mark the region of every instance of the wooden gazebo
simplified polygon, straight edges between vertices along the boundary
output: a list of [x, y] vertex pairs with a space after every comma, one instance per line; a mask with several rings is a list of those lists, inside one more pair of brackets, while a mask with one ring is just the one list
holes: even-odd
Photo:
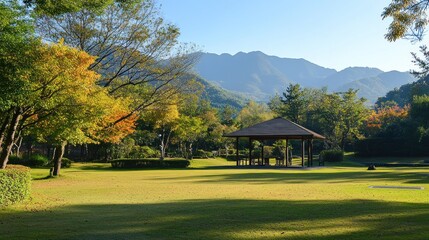
[[[305, 128], [291, 121], [279, 117], [274, 119], [270, 120], [224, 135], [224, 137], [231, 137], [236, 138], [236, 150], [237, 166], [241, 164], [239, 153], [239, 138], [244, 137], [249, 139], [249, 158], [248, 165], [252, 165], [252, 141], [255, 140], [286, 140], [286, 145], [285, 156], [286, 160], [283, 164], [288, 167], [289, 152], [288, 154], [287, 146], [288, 140], [301, 140], [301, 166], [304, 167], [305, 145], [307, 145], [307, 152], [308, 156], [307, 161], [307, 166], [309, 167], [313, 165], [313, 139], [325, 139], [325, 137], [319, 134]], [[262, 148], [262, 160], [264, 158], [263, 147]]]

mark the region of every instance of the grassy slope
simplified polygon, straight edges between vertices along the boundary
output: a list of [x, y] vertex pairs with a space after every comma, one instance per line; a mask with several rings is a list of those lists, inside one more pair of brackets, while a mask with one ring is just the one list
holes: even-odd
[[[64, 170], [62, 178], [56, 179], [42, 179], [47, 173], [46, 169], [33, 169], [33, 176], [41, 180], [34, 180], [32, 201], [0, 210], [0, 239], [286, 239], [427, 239], [429, 232], [427, 225], [429, 217], [429, 168], [380, 168], [376, 171], [368, 171], [363, 167], [356, 167], [351, 163], [340, 166], [309, 170], [212, 168], [219, 165], [234, 164], [218, 159], [214, 160], [194, 160], [193, 169], [181, 170], [111, 170], [107, 164], [76, 164], [73, 168]], [[424, 186], [424, 190], [369, 189], [370, 185]]]

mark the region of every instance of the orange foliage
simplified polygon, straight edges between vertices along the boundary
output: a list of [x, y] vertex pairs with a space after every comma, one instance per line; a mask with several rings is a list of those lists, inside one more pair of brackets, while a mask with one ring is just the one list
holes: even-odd
[[117, 111], [105, 117], [103, 121], [106, 125], [103, 131], [101, 131], [102, 137], [102, 141], [106, 142], [115, 143], [119, 143], [122, 139], [128, 135], [133, 133], [135, 130], [135, 126], [138, 116], [134, 114], [115, 124], [113, 123], [117, 120], [120, 119], [129, 113], [125, 111]]
[[405, 118], [408, 117], [409, 111], [409, 106], [404, 106], [406, 107], [402, 108], [397, 105], [393, 106], [384, 108], [380, 108], [376, 110], [371, 111], [371, 113], [367, 120], [367, 128], [371, 130], [379, 130], [384, 127], [392, 123]]

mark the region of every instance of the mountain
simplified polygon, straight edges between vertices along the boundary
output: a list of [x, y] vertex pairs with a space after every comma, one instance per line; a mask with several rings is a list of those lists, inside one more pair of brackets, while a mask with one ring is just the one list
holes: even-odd
[[331, 75], [327, 77], [320, 82], [323, 85], [319, 85], [319, 87], [326, 86], [330, 89], [334, 90], [335, 89], [345, 84], [361, 79], [375, 77], [384, 72], [379, 69], [375, 68], [361, 67], [349, 67], [345, 69]]
[[359, 89], [358, 96], [367, 98], [370, 105], [390, 90], [415, 80], [410, 74], [396, 71], [386, 72], [376, 68], [362, 67], [351, 67], [338, 71], [320, 66], [303, 59], [282, 58], [274, 56], [270, 56], [258, 51], [246, 53], [240, 52], [234, 55], [226, 54], [219, 55], [210, 53], [201, 53], [199, 62], [195, 65], [194, 70], [196, 74], [222, 88], [231, 91], [241, 93], [252, 99], [260, 101], [268, 101], [274, 94], [283, 92], [290, 83], [297, 83], [302, 86], [316, 88], [327, 87], [330, 92], [338, 91], [343, 91], [350, 88]]
[[358, 95], [367, 99], [369, 104], [375, 103], [380, 96], [384, 96], [388, 92], [396, 87], [413, 82], [415, 79], [411, 74], [395, 71], [391, 71], [389, 72], [383, 72], [377, 76], [360, 79], [352, 81], [348, 83], [342, 85], [335, 90], [338, 91], [346, 91], [351, 88], [354, 89], [359, 89]]
[[216, 83], [223, 88], [247, 94], [253, 98], [259, 100], [266, 100], [276, 93], [281, 93], [289, 83], [299, 82], [309, 86], [312, 82], [316, 82], [336, 72], [335, 70], [321, 67], [306, 60], [302, 59], [295, 59], [281, 58], [273, 56], [268, 56], [261, 52], [257, 52], [243, 53], [241, 52], [234, 55], [224, 54], [219, 55], [208, 53], [201, 54], [200, 61], [195, 65], [195, 70], [199, 75], [208, 80]]

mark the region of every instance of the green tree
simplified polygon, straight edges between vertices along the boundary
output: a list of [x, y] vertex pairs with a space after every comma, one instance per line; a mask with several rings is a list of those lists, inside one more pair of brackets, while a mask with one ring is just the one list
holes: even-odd
[[[36, 13], [41, 14], [45, 14], [55, 16], [53, 15], [58, 15], [66, 13], [76, 12], [82, 9], [91, 9], [95, 11], [99, 11], [103, 9], [114, 2], [113, 0], [24, 0], [23, 2], [29, 7], [34, 9]], [[119, 2], [125, 2], [123, 1], [116, 1]]]
[[238, 113], [237, 118], [237, 122], [241, 129], [273, 118], [274, 115], [272, 111], [270, 110], [266, 104], [259, 104], [253, 101], [249, 101], [247, 105]]
[[299, 124], [303, 124], [305, 120], [305, 115], [307, 107], [308, 101], [304, 98], [304, 94], [299, 84], [290, 84], [287, 88], [282, 97], [280, 101], [284, 104], [281, 110], [281, 115], [294, 122]]
[[164, 160], [170, 141], [171, 134], [177, 129], [178, 125], [179, 113], [177, 103], [177, 101], [174, 101], [167, 105], [155, 105], [143, 116], [147, 121], [151, 122], [154, 127], [154, 130], [159, 133], [160, 144], [159, 149], [160, 147], [160, 159]]
[[198, 117], [190, 117], [182, 114], [178, 120], [178, 127], [176, 131], [182, 153], [186, 159], [192, 159], [193, 147], [193, 143], [199, 138], [203, 137], [203, 134], [207, 129], [202, 119]]
[[17, 3], [19, 1], [4, 1], [0, 3], [0, 117], [2, 123], [0, 129], [0, 140], [1, 152], [0, 157], [1, 167], [5, 168], [13, 145], [16, 139], [16, 133], [24, 111], [22, 105], [26, 103], [32, 93], [29, 89], [30, 82], [28, 80], [34, 68], [34, 64], [37, 60], [37, 55], [33, 54], [35, 49], [39, 48], [40, 42], [33, 37], [33, 29], [31, 19], [27, 18], [25, 9]]
[[325, 137], [327, 137], [327, 141], [331, 148], [339, 147], [344, 150], [346, 143], [358, 138], [361, 136], [361, 128], [368, 115], [368, 110], [364, 104], [366, 100], [363, 98], [357, 98], [357, 90], [350, 89], [346, 92], [340, 93], [326, 94], [320, 102], [320, 104], [315, 112], [320, 125], [323, 130]]

